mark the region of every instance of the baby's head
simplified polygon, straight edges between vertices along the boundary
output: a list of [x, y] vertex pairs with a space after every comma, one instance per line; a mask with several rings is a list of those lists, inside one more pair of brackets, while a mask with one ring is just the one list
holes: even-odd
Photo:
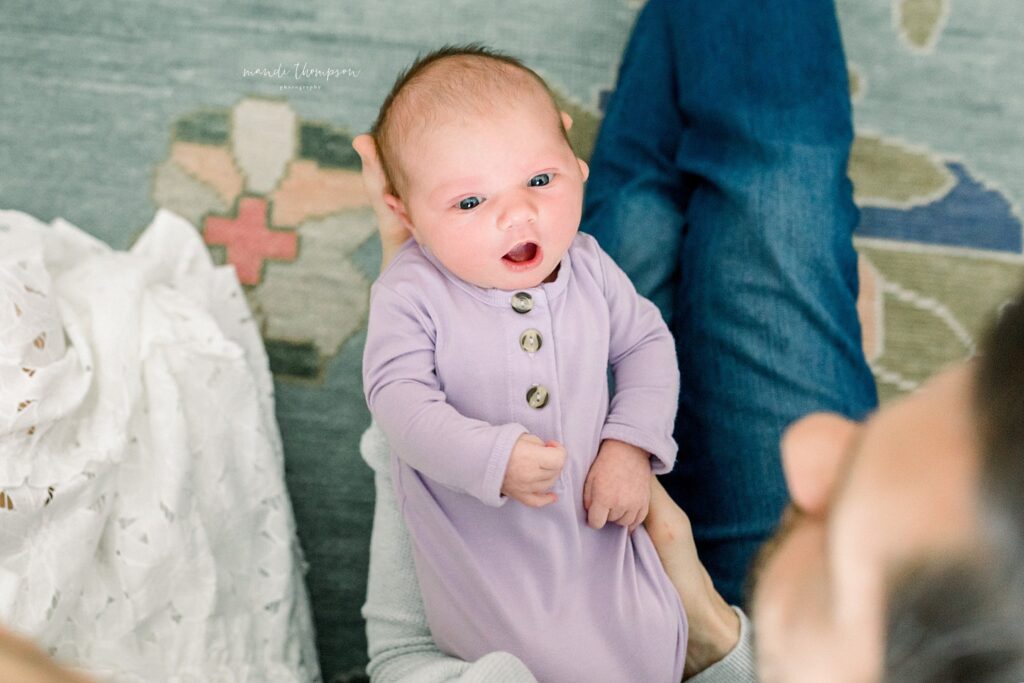
[[574, 154], [565, 132], [572, 120], [559, 111], [543, 79], [516, 60], [478, 46], [448, 47], [421, 57], [400, 76], [385, 101], [372, 131], [389, 185], [384, 199], [417, 241], [428, 248], [448, 270], [464, 280], [480, 287], [515, 290], [533, 287], [552, 277], [579, 227], [587, 165]]

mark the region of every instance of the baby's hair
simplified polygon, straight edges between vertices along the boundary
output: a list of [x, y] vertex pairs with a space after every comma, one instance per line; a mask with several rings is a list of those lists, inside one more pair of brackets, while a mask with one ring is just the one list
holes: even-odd
[[[410, 117], [415, 115], [415, 122], [421, 125], [430, 121], [429, 117], [436, 116], [439, 109], [471, 111], [484, 114], [526, 90], [521, 83], [516, 83], [509, 76], [516, 73], [532, 79], [547, 95], [556, 114], [557, 124], [568, 144], [569, 138], [560, 119], [553, 93], [540, 76], [516, 58], [478, 43], [460, 45], [448, 44], [417, 58], [410, 66], [400, 73], [381, 107], [377, 118], [370, 131], [378, 151], [378, 156], [388, 184], [387, 192], [398, 195], [399, 186], [395, 179], [406, 181], [396, 153], [409, 129]], [[433, 74], [430, 67], [443, 60], [451, 60], [451, 67], [438, 74]]]

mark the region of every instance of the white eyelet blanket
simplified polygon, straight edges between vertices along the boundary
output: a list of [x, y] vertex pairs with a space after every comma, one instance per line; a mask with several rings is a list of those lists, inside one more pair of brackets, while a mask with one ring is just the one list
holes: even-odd
[[59, 218], [50, 227], [21, 212], [0, 211], [0, 621], [35, 640], [61, 661], [108, 681], [319, 681], [308, 600], [302, 582], [303, 565], [283, 473], [283, 455], [273, 409], [273, 386], [264, 349], [232, 268], [214, 266], [194, 227], [163, 209], [129, 252], [117, 252]]

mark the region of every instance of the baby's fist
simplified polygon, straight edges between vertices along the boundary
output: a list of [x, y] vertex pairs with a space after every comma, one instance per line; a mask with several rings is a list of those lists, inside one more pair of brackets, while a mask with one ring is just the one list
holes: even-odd
[[531, 507], [542, 507], [556, 501], [558, 496], [550, 490], [558, 479], [565, 462], [566, 452], [563, 446], [555, 441], [544, 442], [537, 436], [530, 434], [524, 434], [519, 437], [512, 450], [501, 489], [501, 493]]
[[650, 479], [652, 474], [649, 453], [637, 447], [614, 439], [604, 439], [585, 481], [583, 502], [588, 514], [588, 525], [600, 530], [608, 521], [629, 528], [630, 532], [644, 520], [648, 512], [650, 497]]

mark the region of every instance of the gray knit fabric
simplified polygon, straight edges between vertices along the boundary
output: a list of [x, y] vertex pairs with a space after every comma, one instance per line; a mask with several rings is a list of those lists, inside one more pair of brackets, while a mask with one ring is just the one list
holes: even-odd
[[738, 614], [741, 624], [740, 638], [737, 644], [725, 658], [702, 672], [688, 679], [688, 683], [754, 683], [758, 680], [754, 656], [752, 637], [752, 627], [746, 615], [737, 607], [733, 607], [734, 611]]

